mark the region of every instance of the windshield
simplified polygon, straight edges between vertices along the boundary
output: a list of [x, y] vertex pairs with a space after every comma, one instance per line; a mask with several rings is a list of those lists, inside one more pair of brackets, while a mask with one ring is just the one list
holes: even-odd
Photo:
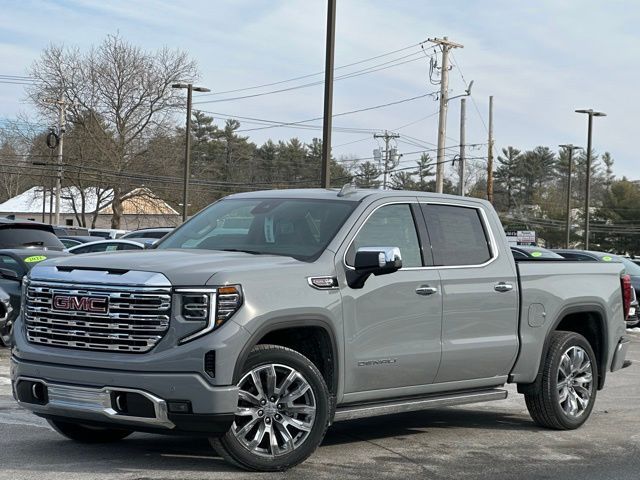
[[352, 201], [337, 201], [302, 199], [228, 199], [217, 202], [174, 231], [157, 245], [158, 249], [176, 248], [222, 250], [227, 251], [243, 251], [255, 254], [268, 254], [289, 256], [302, 260], [313, 260], [319, 256], [354, 209], [357, 203]]

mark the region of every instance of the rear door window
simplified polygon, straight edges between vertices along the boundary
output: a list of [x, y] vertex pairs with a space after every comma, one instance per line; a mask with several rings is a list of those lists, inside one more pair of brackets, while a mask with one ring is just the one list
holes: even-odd
[[469, 207], [433, 204], [421, 204], [422, 209], [425, 219], [434, 257], [435, 266], [470, 266], [484, 264], [492, 258], [492, 254], [487, 234], [478, 209]]

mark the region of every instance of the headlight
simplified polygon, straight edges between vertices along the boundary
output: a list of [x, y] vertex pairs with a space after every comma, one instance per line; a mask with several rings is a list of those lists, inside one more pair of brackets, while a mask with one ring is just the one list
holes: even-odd
[[242, 305], [243, 300], [242, 291], [240, 285], [231, 285], [209, 288], [179, 289], [175, 292], [179, 294], [181, 315], [186, 321], [202, 323], [203, 328], [181, 339], [181, 344], [198, 338], [212, 331], [222, 325], [238, 311]]

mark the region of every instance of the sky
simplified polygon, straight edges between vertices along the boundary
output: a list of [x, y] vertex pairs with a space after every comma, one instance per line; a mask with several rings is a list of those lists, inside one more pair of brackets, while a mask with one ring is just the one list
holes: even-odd
[[[412, 165], [421, 151], [433, 149], [437, 140], [438, 104], [433, 96], [423, 96], [440, 88], [429, 81], [429, 57], [435, 50], [427, 42], [424, 51], [417, 45], [430, 38], [446, 36], [465, 47], [453, 51], [449, 96], [461, 95], [473, 79], [472, 99], [467, 102], [467, 143], [479, 145], [466, 151], [481, 166], [486, 159], [488, 97], [494, 95], [494, 134], [497, 153], [509, 145], [526, 150], [542, 144], [555, 149], [560, 144], [586, 145], [587, 117], [573, 112], [578, 108], [593, 108], [607, 113], [607, 117], [594, 119], [594, 149], [598, 152], [610, 151], [615, 161], [614, 171], [618, 177], [640, 178], [635, 143], [637, 110], [640, 99], [635, 82], [640, 76], [640, 1], [554, 0], [451, 0], [440, 2], [421, 0], [337, 0], [335, 65], [339, 67], [375, 57], [379, 58], [336, 70], [336, 76], [368, 70], [380, 70], [335, 81], [334, 115], [390, 103], [394, 105], [334, 117], [333, 156], [367, 159], [380, 144], [371, 132], [389, 130], [401, 134], [396, 144], [404, 165]], [[220, 124], [230, 115], [288, 122], [322, 117], [326, 2], [319, 0], [163, 0], [61, 1], [3, 0], [0, 21], [0, 75], [26, 75], [31, 64], [50, 43], [88, 49], [113, 33], [149, 51], [168, 46], [186, 51], [199, 64], [199, 84], [211, 88], [213, 95], [196, 95], [194, 107], [210, 112]], [[254, 130], [260, 125], [243, 123], [244, 134], [257, 143], [296, 137], [305, 142], [322, 135], [319, 120], [305, 123], [319, 128], [305, 129], [282, 127]], [[20, 114], [34, 115], [22, 86], [0, 82], [0, 125]], [[459, 142], [459, 98], [449, 102], [447, 145], [452, 156]], [[308, 75], [302, 80], [228, 94], [219, 93]], [[234, 98], [318, 82], [314, 86], [240, 99]]]

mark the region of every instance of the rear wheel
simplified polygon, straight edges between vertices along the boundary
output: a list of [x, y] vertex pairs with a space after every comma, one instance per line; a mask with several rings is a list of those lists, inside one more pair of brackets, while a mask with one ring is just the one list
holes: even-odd
[[308, 458], [322, 441], [329, 423], [330, 409], [329, 392], [321, 374], [311, 361], [299, 353], [285, 347], [270, 345], [259, 345], [252, 350], [244, 367], [239, 384], [239, 400], [234, 423], [229, 432], [220, 438], [211, 439], [212, 445], [225, 460], [247, 470], [270, 471], [280, 471], [292, 467]]
[[596, 382], [598, 375], [596, 357], [590, 344], [583, 336], [576, 333], [559, 331], [552, 334], [547, 356], [544, 362], [540, 388], [532, 393], [525, 394], [526, 405], [535, 423], [544, 427], [562, 430], [574, 429], [579, 427], [589, 418], [595, 403], [597, 389]]
[[55, 431], [69, 439], [83, 443], [112, 443], [124, 439], [133, 432], [129, 430], [98, 427], [91, 426], [73, 422], [68, 422], [48, 419], [47, 421]]

